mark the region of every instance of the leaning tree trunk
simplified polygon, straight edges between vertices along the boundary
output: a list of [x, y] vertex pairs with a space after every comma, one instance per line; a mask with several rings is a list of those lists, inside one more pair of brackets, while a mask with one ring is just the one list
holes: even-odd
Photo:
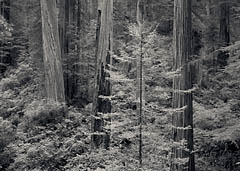
[[41, 0], [41, 9], [42, 27], [43, 49], [43, 55], [45, 72], [46, 86], [46, 90], [48, 99], [60, 102], [65, 102], [64, 88], [63, 75], [61, 57], [58, 28], [56, 8], [56, 1], [54, 0]]
[[97, 148], [102, 147], [107, 148], [109, 147], [110, 139], [110, 135], [109, 131], [104, 131], [105, 124], [103, 119], [103, 115], [111, 113], [111, 103], [110, 99], [111, 91], [110, 79], [110, 75], [108, 71], [111, 63], [112, 39], [112, 20], [113, 4], [113, 0], [99, 0], [98, 9], [97, 37], [96, 61], [95, 85], [94, 90], [93, 108], [92, 129], [92, 147]]
[[172, 133], [173, 143], [172, 152], [172, 156], [171, 171], [194, 171], [195, 169], [194, 163], [193, 144], [193, 121], [192, 98], [192, 92], [191, 94], [192, 85], [190, 68], [191, 44], [191, 35], [192, 31], [191, 22], [192, 21], [191, 14], [191, 0], [175, 0], [174, 3], [174, 69], [176, 73], [173, 80], [173, 107], [174, 111], [172, 117], [172, 126], [173, 124]]
[[[220, 3], [220, 27], [219, 38], [219, 42], [220, 48], [228, 46], [230, 42], [230, 4], [229, 0], [221, 0]], [[226, 66], [227, 65], [227, 61], [229, 57], [228, 52], [222, 51], [220, 51], [217, 58], [219, 66], [222, 67]]]

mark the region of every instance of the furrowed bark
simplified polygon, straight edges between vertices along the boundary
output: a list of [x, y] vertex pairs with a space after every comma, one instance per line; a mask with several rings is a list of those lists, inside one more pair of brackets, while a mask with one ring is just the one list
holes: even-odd
[[41, 11], [42, 27], [43, 49], [43, 55], [45, 72], [46, 86], [46, 90], [48, 99], [60, 102], [65, 102], [64, 88], [63, 75], [61, 57], [58, 28], [56, 9], [56, 1], [42, 0], [41, 1]]
[[[173, 82], [173, 98], [172, 107], [175, 109], [182, 109], [181, 111], [177, 110], [172, 114], [172, 126], [173, 124], [172, 132], [172, 136], [173, 142], [178, 143], [185, 141], [187, 145], [179, 146], [172, 146], [172, 156], [171, 171], [194, 171], [195, 169], [194, 163], [193, 144], [193, 121], [192, 98], [192, 92], [180, 91], [181, 90], [188, 90], [192, 89], [192, 85], [190, 65], [191, 47], [192, 44], [191, 39], [192, 28], [191, 23], [192, 22], [191, 15], [191, 0], [175, 0], [174, 3], [174, 71], [180, 70], [180, 74], [174, 77]], [[184, 162], [180, 162], [181, 159]]]
[[109, 80], [110, 76], [106, 70], [110, 70], [109, 66], [111, 63], [112, 41], [112, 22], [113, 4], [113, 0], [99, 0], [98, 9], [98, 14], [97, 33], [96, 38], [97, 38], [96, 61], [95, 86], [94, 91], [93, 107], [92, 128], [92, 146], [95, 148], [103, 147], [108, 149], [110, 142], [110, 135], [109, 131], [105, 131], [103, 127], [106, 125], [102, 117], [102, 114], [111, 113], [111, 100], [102, 97], [107, 96], [111, 96], [111, 85]]

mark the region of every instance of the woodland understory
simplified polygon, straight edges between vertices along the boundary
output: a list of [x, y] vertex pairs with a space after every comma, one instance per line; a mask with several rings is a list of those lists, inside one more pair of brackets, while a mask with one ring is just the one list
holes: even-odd
[[[174, 27], [174, 2], [170, 0], [101, 0], [102, 3], [113, 2], [112, 14], [107, 5], [105, 11], [104, 5], [100, 8], [96, 0], [57, 0], [56, 7], [43, 11], [44, 7], [56, 1], [47, 0], [0, 0], [1, 5], [0, 26], [0, 170], [5, 171], [130, 171], [138, 170], [151, 171], [173, 171], [171, 167], [172, 159], [171, 152], [175, 144], [172, 139], [172, 121], [175, 110], [172, 109], [174, 68]], [[182, 0], [192, 2], [191, 21], [192, 54], [190, 59], [193, 63], [191, 71], [193, 102], [193, 132], [195, 163], [195, 171], [240, 171], [240, 45], [240, 1], [236, 0], [229, 1], [228, 21], [229, 37], [221, 37], [221, 20], [227, 13], [225, 8], [225, 15], [221, 13], [221, 0]], [[102, 98], [104, 106], [110, 105], [105, 101], [111, 101], [111, 113], [106, 112], [103, 129], [109, 130], [109, 148], [95, 148], [92, 143], [93, 139], [92, 124], [96, 124], [98, 120], [93, 120], [93, 114], [99, 106], [98, 98]], [[45, 59], [55, 53], [59, 58], [51, 63], [58, 64], [61, 60], [60, 73], [63, 77], [58, 77], [53, 81], [46, 68], [51, 66], [46, 65]], [[96, 98], [97, 73], [100, 77], [106, 75], [111, 78], [99, 81], [111, 89], [111, 94], [105, 94]], [[46, 90], [46, 85], [51, 86], [48, 79], [58, 86], [62, 82], [64, 86], [59, 88], [60, 94], [52, 95], [54, 87]], [[143, 96], [144, 106], [144, 112], [139, 116], [139, 105], [137, 100], [139, 96]], [[104, 69], [100, 69], [103, 64], [96, 58], [105, 53], [106, 59]], [[101, 32], [101, 25], [100, 21], [105, 21], [108, 26], [112, 24], [112, 28], [107, 27]], [[139, 139], [141, 139], [141, 155], [142, 164], [139, 166]], [[101, 39], [107, 39], [107, 49], [102, 49]], [[139, 84], [139, 68], [142, 68], [142, 79]], [[43, 34], [52, 34], [50, 38], [46, 42]], [[58, 34], [48, 32], [56, 26]], [[58, 43], [43, 44], [57, 39]], [[105, 16], [107, 21], [100, 19], [99, 15]], [[219, 62], [219, 56], [227, 57]], [[143, 81], [145, 86], [139, 88]], [[57, 50], [52, 53], [51, 48]], [[46, 19], [48, 24], [43, 24]], [[98, 85], [99, 91], [102, 85]], [[49, 100], [53, 96], [57, 98]], [[142, 60], [138, 61], [140, 55]], [[47, 31], [43, 29], [49, 27]], [[105, 33], [109, 35], [100, 35]]]

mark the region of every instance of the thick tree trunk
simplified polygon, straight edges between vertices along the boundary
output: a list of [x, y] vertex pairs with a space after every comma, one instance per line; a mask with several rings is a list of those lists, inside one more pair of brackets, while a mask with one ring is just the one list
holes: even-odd
[[95, 84], [95, 89], [93, 103], [93, 108], [92, 129], [93, 134], [92, 137], [92, 146], [97, 148], [101, 147], [108, 148], [110, 141], [110, 134], [108, 131], [104, 131], [105, 124], [103, 119], [103, 115], [107, 113], [111, 113], [111, 100], [107, 97], [111, 96], [111, 90], [110, 79], [109, 81], [110, 76], [107, 70], [109, 70], [109, 65], [111, 62], [112, 40], [112, 22], [113, 4], [113, 0], [99, 0], [98, 14], [97, 35], [96, 63]]
[[[228, 46], [230, 42], [230, 9], [229, 0], [221, 0], [220, 3], [220, 25], [219, 40], [220, 48], [223, 47]], [[218, 55], [218, 65], [219, 63], [220, 67], [223, 67], [227, 65], [227, 61], [229, 57], [228, 53], [226, 52], [221, 51]]]
[[[172, 133], [173, 143], [172, 152], [172, 156], [171, 171], [194, 171], [195, 169], [194, 165], [193, 142], [193, 121], [192, 98], [192, 94], [190, 90], [192, 89], [192, 82], [191, 78], [190, 65], [189, 63], [191, 55], [191, 38], [192, 29], [191, 24], [192, 20], [191, 15], [191, 0], [175, 0], [174, 3], [174, 70], [181, 72], [175, 76], [173, 80], [173, 107], [174, 111], [172, 117], [172, 126], [173, 124]], [[186, 145], [181, 145], [185, 141], [186, 141]]]
[[58, 26], [57, 20], [56, 5], [56, 1], [42, 0], [41, 1], [41, 9], [42, 27], [43, 49], [43, 55], [45, 72], [46, 86], [46, 90], [48, 99], [60, 102], [65, 102], [64, 88], [63, 75], [62, 68], [61, 55], [59, 39]]

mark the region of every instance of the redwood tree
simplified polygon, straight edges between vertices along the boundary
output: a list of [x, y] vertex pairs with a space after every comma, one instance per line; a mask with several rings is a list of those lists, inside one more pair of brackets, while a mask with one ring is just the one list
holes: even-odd
[[58, 27], [57, 18], [57, 14], [56, 1], [54, 0], [41, 0], [41, 8], [42, 30], [43, 52], [44, 65], [45, 73], [46, 90], [48, 99], [55, 100], [53, 101], [63, 102], [65, 101], [64, 88], [63, 75], [62, 68], [61, 55], [59, 39]]
[[108, 148], [110, 141], [110, 135], [109, 131], [104, 130], [105, 123], [102, 115], [111, 113], [111, 103], [110, 98], [111, 94], [110, 75], [108, 71], [110, 69], [109, 66], [111, 63], [112, 39], [112, 22], [113, 4], [113, 0], [99, 0], [98, 5], [98, 16], [97, 29], [96, 42], [97, 44], [96, 55], [95, 82], [94, 89], [93, 107], [92, 130], [93, 135], [92, 136], [92, 145], [97, 148], [101, 147]]
[[191, 11], [191, 0], [174, 0], [174, 40], [174, 69], [176, 73], [173, 80], [173, 105], [172, 126], [173, 124], [172, 133], [173, 143], [172, 152], [172, 156], [171, 171], [194, 171], [195, 169], [194, 165], [193, 142], [193, 121], [192, 98], [192, 84], [190, 68], [191, 46], [192, 43], [191, 38], [192, 28], [191, 24], [192, 20]]

